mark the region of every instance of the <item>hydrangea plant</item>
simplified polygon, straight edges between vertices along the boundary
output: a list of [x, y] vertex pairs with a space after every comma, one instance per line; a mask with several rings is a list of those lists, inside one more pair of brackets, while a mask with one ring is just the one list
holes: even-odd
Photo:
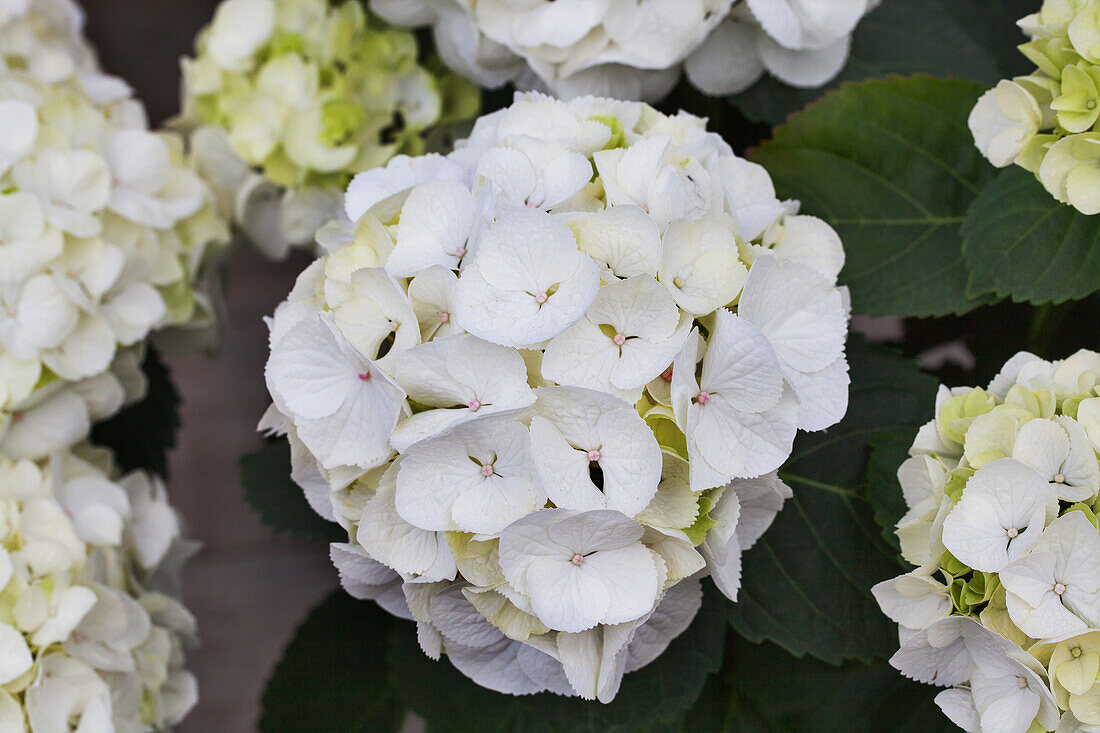
[[217, 330], [214, 297], [197, 286], [213, 256], [230, 239], [227, 223], [216, 214], [212, 191], [197, 173], [179, 135], [149, 130], [144, 110], [125, 84], [99, 72], [87, 44], [79, 37], [79, 15], [72, 4], [47, 0], [18, 6], [0, 21], [0, 32], [19, 40], [5, 46], [0, 76], [0, 234], [0, 449], [13, 458], [37, 458], [85, 438], [90, 421], [107, 417], [145, 391], [139, 370], [144, 342], [155, 330], [196, 341]]
[[271, 350], [265, 376], [274, 404], [260, 425], [290, 438], [293, 476], [317, 512], [347, 529], [348, 542], [332, 545], [332, 557], [349, 592], [418, 622], [420, 645], [433, 658], [444, 652], [455, 666], [482, 686], [517, 695], [544, 691], [610, 701], [625, 673], [651, 662], [689, 624], [700, 605], [699, 576], [709, 573], [728, 598], [737, 598], [741, 555], [764, 532], [791, 492], [775, 473], [790, 454], [796, 430], [823, 430], [841, 419], [847, 404], [847, 291], [835, 285], [844, 257], [840, 240], [824, 221], [797, 214], [798, 203], [778, 200], [765, 169], [736, 156], [698, 117], [666, 116], [643, 104], [588, 97], [565, 103], [531, 92], [517, 96], [512, 106], [483, 118], [451, 155], [399, 156], [354, 178], [345, 197], [345, 215], [319, 231], [318, 241], [327, 254], [308, 267], [269, 323]]
[[196, 41], [196, 57], [183, 59], [184, 125], [198, 127], [192, 140], [211, 179], [217, 181], [223, 205], [264, 251], [281, 258], [291, 245], [312, 242], [314, 231], [338, 210], [342, 192], [354, 172], [381, 165], [397, 154], [420, 154], [425, 148], [424, 134], [438, 124], [473, 118], [478, 106], [477, 90], [454, 76], [419, 63], [417, 41], [409, 32], [388, 27], [369, 15], [357, 1], [330, 4], [327, 0], [224, 0]]
[[179, 722], [197, 701], [196, 679], [184, 667], [183, 646], [194, 638], [195, 620], [178, 599], [178, 568], [192, 550], [180, 537], [179, 519], [167, 502], [162, 482], [139, 471], [119, 478], [108, 453], [85, 445], [41, 461], [0, 459], [0, 729], [41, 733], [66, 730], [107, 731], [164, 730]]
[[1024, 351], [1011, 359], [987, 388], [940, 388], [935, 419], [922, 428], [898, 474], [908, 511], [896, 525], [903, 558], [917, 569], [873, 587], [873, 592], [884, 612], [899, 625], [902, 644], [890, 662], [909, 678], [949, 688], [935, 698], [947, 716], [966, 731], [1088, 731], [1100, 726], [1097, 631], [1100, 621], [1100, 525], [1095, 512], [1100, 486], [1100, 353], [1082, 350], [1066, 359], [1050, 363]]
[[1084, 0], [1046, 0], [1038, 12], [1021, 19], [1018, 24], [1032, 39], [1018, 48], [1037, 68], [1032, 74], [1003, 80], [981, 97], [969, 117], [969, 127], [982, 154], [998, 168], [1015, 164], [1033, 173], [1053, 197], [1087, 215], [1100, 213], [1100, 157], [1100, 129], [1097, 125], [1100, 95], [1100, 17], [1095, 3]]
[[683, 71], [700, 90], [713, 95], [733, 94], [750, 87], [766, 72], [795, 87], [820, 87], [838, 74], [847, 59], [852, 29], [879, 0], [557, 0], [370, 0], [372, 9], [395, 24], [413, 27], [431, 25], [442, 58], [452, 68], [485, 86], [496, 87], [511, 82], [524, 89], [540, 89], [565, 97], [596, 93], [650, 101], [662, 98], [676, 85]]

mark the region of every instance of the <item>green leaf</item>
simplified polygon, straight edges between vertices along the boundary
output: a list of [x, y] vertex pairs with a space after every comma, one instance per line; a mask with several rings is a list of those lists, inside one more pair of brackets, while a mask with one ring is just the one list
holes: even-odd
[[[888, 544], [900, 552], [900, 545], [895, 533], [895, 527], [898, 521], [906, 512], [907, 508], [897, 476], [898, 467], [908, 458], [908, 451], [915, 438], [916, 431], [899, 431], [882, 434], [870, 442], [870, 453], [865, 484], [865, 493], [873, 508], [875, 520], [882, 529], [883, 536]], [[929, 415], [932, 411], [932, 405], [928, 404]]]
[[[771, 643], [757, 646], [740, 642], [732, 653], [734, 660], [722, 673], [722, 684], [737, 698], [736, 708], [756, 715], [756, 723], [747, 730], [786, 731], [813, 731], [817, 733], [879, 733], [928, 733], [957, 730], [932, 701], [941, 688], [912, 682], [884, 662], [869, 667], [853, 661], [836, 667], [814, 660], [793, 658]], [[720, 730], [743, 731], [745, 727], [725, 727]]]
[[179, 410], [181, 399], [171, 379], [170, 371], [153, 348], [149, 346], [142, 366], [148, 385], [148, 393], [143, 400], [124, 409], [112, 418], [94, 426], [91, 435], [91, 442], [112, 449], [119, 465], [124, 471], [143, 470], [155, 473], [166, 478], [168, 474], [168, 453], [176, 444], [176, 433], [180, 426]]
[[426, 719], [429, 731], [484, 733], [510, 731], [525, 733], [555, 732], [620, 733], [648, 730], [675, 730], [681, 722], [680, 714], [698, 698], [708, 675], [717, 671], [721, 662], [724, 642], [723, 597], [706, 582], [702, 609], [690, 627], [672, 642], [666, 652], [649, 665], [624, 677], [619, 693], [611, 704], [557, 696], [547, 693], [530, 696], [507, 696], [481, 688], [458, 672], [446, 661], [432, 662], [418, 649], [411, 625], [397, 625], [392, 635], [388, 664], [391, 687], [412, 710]]
[[809, 654], [832, 664], [849, 658], [867, 660], [888, 656], [897, 648], [896, 628], [879, 610], [870, 593], [871, 585], [899, 573], [895, 550], [884, 542], [864, 490], [868, 445], [879, 435], [915, 429], [926, 420], [934, 400], [936, 381], [899, 356], [854, 339], [848, 349], [852, 383], [848, 413], [843, 422], [823, 432], [798, 435], [790, 460], [779, 473], [794, 492], [770, 529], [745, 556], [738, 602], [730, 607], [729, 620], [737, 631], [752, 642], [773, 641], [798, 657]]
[[264, 691], [259, 729], [263, 733], [299, 733], [303, 731], [322, 731], [326, 733], [380, 733], [399, 730], [406, 714], [387, 688], [384, 660], [388, 632], [398, 621], [372, 602], [355, 600], [339, 588], [312, 611], [285, 650]]
[[1082, 299], [1100, 289], [1100, 217], [1083, 215], [1072, 207], [1056, 201], [1031, 173], [1014, 166], [1004, 171], [984, 189], [973, 203], [963, 227], [965, 260], [970, 272], [968, 291], [974, 295], [992, 294], [1034, 304], [1057, 303]]
[[965, 121], [983, 87], [969, 82], [915, 77], [846, 85], [795, 116], [750, 157], [767, 168], [781, 197], [800, 199], [803, 212], [823, 218], [839, 232], [848, 258], [840, 280], [851, 288], [853, 312], [873, 315], [926, 316], [965, 312], [982, 303], [967, 297], [960, 227], [974, 198], [995, 172], [974, 146]]
[[301, 488], [291, 479], [291, 462], [289, 445], [285, 437], [266, 443], [259, 451], [240, 457], [240, 477], [247, 502], [264, 524], [279, 532], [303, 538], [329, 542], [347, 542], [347, 534], [340, 526], [321, 517], [310, 507]]
[[991, 85], [1001, 78], [1027, 72], [1028, 62], [1016, 50], [1016, 45], [1027, 40], [1015, 24], [1016, 19], [1037, 9], [1036, 0], [1010, 0], [991, 3], [986, 0], [885, 0], [882, 5], [863, 19], [853, 34], [849, 59], [844, 69], [825, 89], [795, 89], [767, 76], [747, 91], [729, 99], [751, 119], [778, 124], [792, 113], [845, 82], [885, 77], [889, 74], [927, 74], [936, 76], [959, 77]]

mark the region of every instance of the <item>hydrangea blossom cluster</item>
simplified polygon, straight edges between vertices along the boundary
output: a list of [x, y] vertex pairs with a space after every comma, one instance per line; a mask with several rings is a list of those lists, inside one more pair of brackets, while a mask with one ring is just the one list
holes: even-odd
[[448, 73], [434, 73], [417, 61], [417, 41], [410, 32], [385, 27], [354, 0], [346, 0], [331, 7], [328, 0], [226, 0], [217, 7], [212, 23], [198, 35], [196, 58], [183, 60], [184, 124], [199, 127], [192, 139], [210, 179], [217, 182], [224, 210], [240, 222], [255, 243], [271, 255], [282, 258], [291, 245], [312, 242], [315, 231], [339, 210], [341, 194], [355, 172], [383, 164], [396, 154], [418, 154], [425, 149], [424, 133], [437, 124], [474, 117], [479, 102], [476, 88]]
[[993, 165], [1004, 168], [1014, 163], [1034, 174], [1053, 197], [1088, 215], [1100, 213], [1100, 151], [1100, 126], [1096, 125], [1100, 111], [1100, 17], [1096, 3], [1083, 0], [1045, 0], [1040, 10], [1017, 23], [1032, 39], [1018, 48], [1038, 68], [1032, 74], [1003, 80], [981, 97], [970, 115], [969, 126], [980, 151]]
[[0, 69], [14, 69], [25, 71], [41, 83], [50, 84], [73, 81], [79, 84], [94, 98], [127, 94], [128, 88], [124, 82], [101, 72], [93, 49], [83, 35], [84, 15], [74, 0], [6, 0], [0, 8]]
[[115, 480], [110, 455], [84, 446], [74, 452], [61, 452], [42, 462], [0, 460], [0, 730], [36, 733], [63, 731], [161, 731], [179, 722], [197, 701], [196, 679], [184, 669], [183, 644], [193, 637], [195, 620], [177, 598], [178, 567], [190, 550], [180, 538], [178, 517], [167, 503], [163, 484], [140, 472]]
[[727, 597], [738, 595], [741, 556], [767, 528], [791, 491], [777, 476], [798, 429], [820, 430], [840, 420], [847, 406], [847, 291], [835, 285], [844, 257], [840, 239], [827, 224], [778, 199], [765, 169], [739, 157], [696, 116], [665, 116], [645, 105], [587, 97], [568, 103], [528, 92], [509, 108], [479, 119], [470, 138], [448, 156], [397, 157], [386, 166], [357, 175], [347, 191], [345, 217], [321, 229], [319, 241], [328, 253], [304, 271], [269, 323], [271, 350], [265, 377], [274, 403], [260, 427], [288, 434], [294, 475], [318, 513], [348, 529], [349, 542], [332, 545], [332, 557], [349, 592], [417, 621], [422, 648], [433, 658], [443, 653], [478, 684], [508, 693], [552, 692], [609, 701], [625, 673], [652, 661], [691, 621], [702, 600], [697, 577], [709, 572]]
[[922, 428], [898, 474], [908, 511], [896, 526], [903, 558], [918, 568], [872, 588], [883, 611], [900, 626], [902, 645], [890, 662], [910, 678], [947, 687], [935, 700], [951, 720], [967, 731], [1091, 731], [1100, 729], [1100, 631], [1100, 521], [1096, 513], [1100, 490], [1100, 353], [1082, 350], [1062, 361], [1048, 362], [1026, 352], [1015, 355], [987, 388], [940, 388], [935, 419]]
[[750, 87], [766, 72], [795, 87], [819, 87], [835, 77], [847, 60], [851, 33], [861, 18], [880, 0], [606, 0], [371, 0], [372, 10], [393, 23], [413, 27], [431, 25], [443, 60], [452, 68], [484, 86], [497, 87], [511, 82], [524, 89], [541, 89], [566, 98], [588, 94], [602, 94], [653, 101], [667, 95], [684, 71], [695, 86], [711, 95], [733, 94]]
[[[229, 238], [228, 224], [216, 215], [211, 191], [195, 171], [178, 136], [149, 130], [143, 109], [124, 84], [90, 71], [61, 74], [60, 49], [46, 54], [51, 62], [34, 63], [39, 54], [28, 46], [19, 63], [5, 55], [9, 68], [0, 71], [0, 276], [0, 441], [22, 414], [66, 390], [67, 413], [85, 415], [49, 421], [59, 430], [75, 431], [91, 417], [103, 417], [118, 409], [126, 393], [140, 395], [141, 384], [112, 378], [112, 364], [134, 362], [134, 354], [154, 329], [177, 329], [185, 333], [214, 330], [214, 303], [194, 286], [213, 255]], [[61, 6], [41, 1], [6, 27], [23, 22], [35, 28], [38, 16]], [[34, 457], [62, 446], [42, 445]]]

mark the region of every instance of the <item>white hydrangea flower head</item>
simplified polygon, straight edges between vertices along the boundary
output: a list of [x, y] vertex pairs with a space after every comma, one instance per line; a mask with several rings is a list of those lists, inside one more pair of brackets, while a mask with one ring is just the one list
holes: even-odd
[[163, 730], [180, 723], [197, 701], [196, 678], [184, 668], [183, 647], [194, 642], [195, 620], [177, 598], [178, 560], [189, 552], [161, 481], [138, 471], [118, 479], [108, 454], [82, 446], [38, 461], [0, 459], [0, 612], [0, 685], [0, 720], [7, 730], [51, 731], [66, 730]]
[[1100, 402], [1100, 353], [1082, 349], [1064, 360], [1046, 361], [1026, 352], [1015, 355], [986, 388], [939, 388], [935, 418], [921, 430], [897, 474], [908, 510], [896, 526], [903, 557], [917, 569], [876, 585], [871, 591], [885, 614], [899, 624], [901, 648], [890, 662], [907, 677], [948, 688], [935, 697], [945, 714], [964, 730], [1091, 730], [1100, 723], [1096, 705], [1096, 629], [1100, 624], [1100, 521], [1096, 512], [1100, 498], [1100, 446], [1090, 440]]
[[292, 245], [313, 244], [316, 230], [336, 215], [342, 193], [353, 173], [381, 165], [397, 154], [421, 154], [425, 147], [424, 135], [434, 126], [468, 119], [477, 113], [477, 89], [449, 74], [436, 74], [417, 61], [417, 42], [410, 32], [387, 27], [355, 1], [331, 3], [326, 0], [224, 0], [196, 41], [196, 57], [183, 59], [184, 108], [180, 123], [193, 130], [192, 141], [205, 173], [216, 185], [221, 209], [245, 230], [250, 239], [266, 254], [281, 259]]
[[[0, 435], [12, 442], [13, 419], [53, 397], [66, 385], [82, 384], [79, 397], [89, 406], [83, 419], [70, 422], [70, 427], [107, 417], [121, 406], [120, 385], [108, 375], [126, 352], [138, 352], [145, 340], [156, 333], [160, 346], [180, 349], [217, 339], [218, 323], [215, 301], [216, 257], [229, 240], [228, 224], [216, 215], [212, 191], [199, 175], [179, 136], [149, 129], [142, 106], [123, 88], [121, 93], [97, 97], [88, 80], [96, 67], [76, 66], [82, 71], [54, 77], [18, 65], [0, 72], [0, 121], [6, 136], [0, 147], [0, 380]], [[65, 4], [35, 1], [27, 5], [27, 14], [9, 22], [41, 25]], [[84, 436], [77, 434], [59, 444], [25, 445], [9, 455], [36, 457], [71, 444]]]
[[778, 201], [765, 170], [738, 157], [696, 117], [665, 117], [646, 105], [588, 97], [566, 102], [530, 92], [516, 96], [513, 106], [478, 121], [470, 137], [448, 156], [400, 157], [353, 178], [345, 198], [345, 221], [324, 229], [330, 252], [307, 268], [269, 322], [271, 352], [265, 373], [273, 404], [260, 426], [290, 440], [292, 475], [318, 513], [346, 528], [349, 542], [333, 545], [332, 557], [349, 592], [417, 621], [420, 644], [433, 659], [443, 654], [478, 683], [509, 694], [552, 692], [610, 702], [625, 674], [652, 661], [690, 622], [701, 604], [697, 576], [712, 574], [719, 589], [734, 600], [740, 586], [741, 557], [765, 531], [792, 492], [778, 477], [798, 430], [820, 430], [841, 420], [847, 406], [847, 292], [835, 284], [845, 256], [839, 239], [824, 222], [796, 214], [798, 204]]
[[495, 88], [510, 82], [520, 88], [542, 90], [566, 99], [586, 95], [607, 95], [653, 102], [668, 94], [683, 74], [703, 92], [717, 96], [742, 92], [767, 73], [794, 87], [820, 87], [836, 76], [847, 60], [851, 34], [861, 18], [878, 4], [878, 0], [556, 0], [371, 0], [370, 8], [391, 23], [408, 27], [431, 26], [441, 57], [450, 68], [483, 86]]
[[1033, 173], [1054, 198], [1088, 215], [1100, 213], [1100, 132], [1100, 58], [1095, 55], [1100, 34], [1094, 3], [1059, 0], [1045, 0], [1039, 11], [1019, 20], [1018, 25], [1031, 39], [1018, 48], [1037, 68], [1030, 75], [1002, 80], [980, 98], [969, 117], [969, 126], [978, 148], [993, 165], [1004, 168], [1014, 163]]

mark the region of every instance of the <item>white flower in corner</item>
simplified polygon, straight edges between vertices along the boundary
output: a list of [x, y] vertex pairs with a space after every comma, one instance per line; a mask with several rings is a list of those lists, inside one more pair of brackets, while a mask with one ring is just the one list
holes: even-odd
[[512, 210], [499, 216], [495, 224], [484, 233], [473, 261], [460, 275], [457, 291], [457, 317], [460, 325], [479, 338], [508, 346], [533, 346], [556, 336], [581, 318], [596, 296], [600, 284], [595, 262], [580, 252], [570, 230], [544, 212], [533, 210]]
[[1059, 499], [1071, 502], [1091, 500], [1100, 490], [1100, 463], [1083, 427], [1075, 419], [1059, 414], [1050, 420], [1030, 420], [1022, 426], [1016, 436], [1012, 457], [1032, 467], [1051, 484]]
[[985, 466], [973, 475], [967, 483], [960, 500], [943, 523], [943, 544], [957, 559], [972, 568], [988, 572], [999, 572], [1009, 563], [1021, 557], [1034, 547], [1046, 525], [1058, 513], [1058, 499], [1052, 487], [1033, 469], [1013, 459], [1000, 459]]
[[714, 328], [703, 355], [701, 378], [695, 379], [700, 340], [693, 334], [675, 360], [672, 376], [672, 401], [677, 423], [686, 434], [691, 471], [691, 486], [694, 491], [720, 486], [733, 478], [750, 478], [775, 470], [789, 455], [796, 430], [797, 401], [784, 383], [778, 359], [766, 338], [748, 322], [724, 309], [716, 311]]
[[281, 413], [295, 416], [298, 435], [326, 469], [347, 465], [367, 469], [381, 464], [390, 456], [389, 435], [397, 424], [403, 407], [405, 394], [383, 371], [359, 353], [321, 315], [305, 319], [274, 343], [266, 371], [269, 389]]
[[510, 584], [529, 598], [533, 612], [544, 624], [566, 632], [580, 632], [600, 624], [616, 624], [634, 620], [650, 612], [654, 607], [664, 579], [664, 567], [657, 555], [640, 543], [643, 527], [616, 511], [577, 512], [560, 509], [548, 509], [531, 514], [506, 528], [500, 538], [500, 565]]
[[1013, 622], [1025, 633], [1034, 638], [1051, 638], [1079, 632], [1100, 626], [1100, 567], [1095, 560], [1100, 554], [1100, 534], [1081, 511], [1073, 511], [1053, 521], [1042, 533], [1028, 554], [1011, 562], [1000, 570], [999, 577], [1007, 592], [1008, 609]]

